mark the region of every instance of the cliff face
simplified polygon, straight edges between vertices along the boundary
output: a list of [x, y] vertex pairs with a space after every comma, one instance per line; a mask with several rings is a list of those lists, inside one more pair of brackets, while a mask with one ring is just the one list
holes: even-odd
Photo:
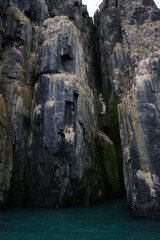
[[[89, 17], [86, 8], [80, 0], [55, 1], [51, 0], [18, 0], [1, 0], [0, 5], [0, 174], [0, 206], [28, 206], [55, 207], [86, 203], [96, 203], [102, 200], [123, 195], [123, 171], [128, 201], [134, 216], [159, 216], [160, 208], [159, 192], [160, 184], [159, 179], [160, 173], [159, 169], [160, 143], [159, 138], [160, 132], [159, 113], [160, 107], [159, 103], [160, 47], [160, 12], [152, 0], [116, 0], [104, 1], [95, 16], [95, 26]], [[122, 161], [121, 146], [123, 155], [123, 164]]]
[[98, 202], [107, 197], [120, 196], [122, 187], [119, 162], [113, 142], [104, 134], [97, 129], [97, 109], [98, 95], [95, 89], [94, 45], [91, 37], [93, 26], [85, 7], [80, 1], [46, 1], [40, 0], [28, 1], [1, 1], [0, 6], [0, 101], [0, 177], [0, 206], [29, 206], [52, 207], [65, 206], [84, 203], [88, 204]]
[[148, 216], [152, 217], [159, 216], [160, 203], [159, 194], [159, 190], [160, 184], [159, 180], [160, 174], [159, 170], [160, 150], [160, 145], [159, 134], [160, 136], [159, 120], [160, 116], [159, 111], [160, 104], [159, 91], [159, 71], [160, 51], [159, 53], [160, 44], [159, 40], [160, 34], [160, 12], [152, 0], [146, 1], [112, 0], [114, 1], [104, 1], [101, 5], [100, 13], [97, 13], [96, 18], [97, 25], [99, 29], [102, 67], [102, 84], [105, 92], [111, 84], [112, 92], [109, 99], [118, 98], [118, 106], [120, 133], [123, 155], [125, 183], [127, 195], [131, 210], [135, 216]]
[[94, 98], [92, 90], [89, 88], [86, 76], [86, 66], [83, 57], [84, 55], [80, 40], [80, 34], [72, 22], [69, 21], [67, 17], [54, 17], [46, 20], [41, 30], [41, 44], [37, 68], [38, 79], [34, 87], [33, 109], [32, 120], [32, 127], [30, 143], [27, 176], [27, 183], [29, 203], [47, 207], [58, 204], [61, 206], [70, 201], [81, 201], [84, 189], [81, 185], [83, 178], [84, 170], [91, 166], [92, 158], [89, 144], [91, 136], [91, 128], [95, 123], [95, 117]]

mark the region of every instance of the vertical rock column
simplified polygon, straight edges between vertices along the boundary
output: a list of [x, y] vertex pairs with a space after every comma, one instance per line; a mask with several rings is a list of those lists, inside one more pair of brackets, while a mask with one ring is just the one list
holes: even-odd
[[34, 24], [32, 27], [30, 20], [15, 6], [12, 3], [8, 8], [6, 22], [2, 36], [2, 45], [1, 43], [2, 50], [1, 59], [0, 92], [5, 102], [6, 114], [5, 112], [7, 126], [6, 127], [10, 135], [10, 140], [12, 144], [12, 148], [10, 148], [12, 158], [8, 158], [7, 162], [11, 161], [9, 166], [12, 166], [12, 172], [10, 168], [8, 175], [12, 176], [10, 184], [10, 188], [8, 187], [8, 192], [10, 189], [9, 200], [9, 205], [24, 205], [25, 200], [25, 177], [28, 143], [28, 139], [30, 128], [31, 102], [32, 102], [32, 85], [33, 83], [36, 60], [36, 53], [38, 45], [37, 42], [39, 29]]
[[160, 11], [152, 0], [146, 1], [142, 0], [138, 1], [125, 0], [121, 1], [112, 0], [103, 2], [97, 15], [99, 23], [101, 53], [103, 50], [102, 59], [102, 64], [103, 81], [105, 81], [105, 72], [107, 72], [106, 83], [109, 81], [112, 90], [110, 99], [118, 99], [117, 104], [118, 104], [119, 120], [123, 157], [125, 182], [128, 200], [132, 213], [138, 217], [144, 216], [151, 217], [155, 217], [160, 215], [159, 191], [159, 181], [160, 175], [159, 168], [160, 156], [159, 151], [160, 143], [159, 138], [160, 134], [159, 129], [159, 51], [160, 45], [159, 41], [160, 33]]
[[86, 66], [83, 57], [83, 52], [80, 39], [80, 35], [73, 23], [69, 21], [67, 17], [56, 17], [53, 19], [47, 19], [44, 23], [41, 34], [41, 45], [37, 70], [38, 81], [35, 85], [33, 106], [32, 125], [32, 130], [30, 144], [29, 156], [27, 170], [27, 181], [28, 199], [29, 205], [48, 207], [63, 206], [70, 204], [76, 204], [84, 202], [86, 187], [83, 182], [84, 175], [86, 170], [91, 167], [93, 161], [90, 148], [91, 138], [91, 127], [95, 124], [94, 97], [92, 92], [88, 85], [86, 74]]
[[124, 168], [125, 182], [128, 199], [132, 211], [135, 216], [159, 217], [160, 206], [159, 197], [160, 179], [159, 181], [160, 174], [159, 167], [160, 145], [159, 138], [160, 134], [159, 109], [160, 111], [159, 86], [159, 68], [160, 58], [159, 51], [155, 53], [139, 63], [139, 68], [135, 78], [135, 82], [129, 94], [122, 100], [122, 104], [119, 105], [119, 118], [121, 135], [124, 161]]

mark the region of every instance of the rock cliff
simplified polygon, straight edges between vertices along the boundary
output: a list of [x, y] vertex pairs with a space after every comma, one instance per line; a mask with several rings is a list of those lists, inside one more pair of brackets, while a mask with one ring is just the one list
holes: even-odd
[[79, 204], [84, 204], [96, 203], [104, 199], [121, 195], [123, 186], [121, 166], [112, 141], [102, 132], [97, 127], [97, 109], [101, 110], [104, 103], [99, 101], [99, 95], [95, 89], [95, 85], [94, 42], [92, 38], [94, 28], [92, 21], [89, 17], [85, 6], [78, 0], [74, 1], [34, 0], [18, 1], [14, 0], [8, 1], [3, 0], [0, 4], [0, 107], [0, 197], [0, 206], [24, 206], [57, 207]]
[[96, 14], [95, 19], [98, 28], [101, 53], [101, 58], [102, 84], [104, 93], [110, 88], [111, 92], [108, 98], [110, 102], [114, 99], [117, 99], [122, 150], [123, 151], [124, 173], [125, 183], [128, 201], [132, 212], [137, 217], [142, 216], [159, 217], [160, 213], [160, 201], [159, 194], [160, 184], [159, 179], [160, 175], [159, 168], [160, 153], [159, 155], [160, 144], [159, 135], [160, 137], [159, 124], [160, 115], [159, 112], [160, 103], [159, 92], [159, 51], [160, 45], [159, 41], [160, 33], [160, 11], [152, 0], [142, 0], [136, 1], [124, 0], [103, 1], [100, 7], [100, 12]]
[[94, 24], [88, 15], [86, 7], [82, 5], [81, 0], [24, 0], [1, 0], [0, 5], [0, 207], [9, 206], [24, 206], [59, 207], [85, 203], [89, 204], [123, 195], [123, 173], [125, 182], [127, 196], [131, 211], [137, 216], [159, 217], [160, 213], [159, 181], [160, 173], [159, 169], [160, 143], [159, 139], [160, 131], [159, 115], [160, 107], [159, 89], [160, 61], [160, 12], [152, 0], [104, 0], [95, 15]]

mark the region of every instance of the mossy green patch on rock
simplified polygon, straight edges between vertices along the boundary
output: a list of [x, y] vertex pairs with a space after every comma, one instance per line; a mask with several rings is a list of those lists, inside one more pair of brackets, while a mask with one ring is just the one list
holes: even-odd
[[107, 124], [108, 128], [108, 132], [104, 132], [109, 135], [110, 138], [114, 144], [117, 161], [119, 168], [120, 180], [123, 191], [124, 190], [124, 186], [123, 167], [123, 162], [121, 144], [120, 133], [118, 115], [118, 109], [117, 107], [120, 101], [118, 97], [114, 95], [112, 96], [108, 89], [107, 91], [103, 92], [103, 98], [105, 102], [106, 106], [106, 114], [103, 118], [102, 127], [103, 130], [103, 124]]
[[88, 188], [88, 194], [90, 195], [89, 200], [90, 198], [90, 203], [96, 203], [103, 200], [104, 199], [111, 199], [117, 197], [119, 197], [123, 195], [123, 185], [121, 177], [121, 167], [119, 161], [117, 157], [117, 154], [115, 146], [108, 136], [99, 130], [94, 128], [92, 128], [91, 139], [91, 150], [93, 155], [94, 163], [93, 161], [93, 166], [88, 169], [89, 170], [86, 169], [84, 174], [83, 181], [86, 189], [87, 186]]
[[98, 130], [94, 129], [93, 132], [95, 138], [96, 154], [97, 156], [98, 154], [98, 159], [96, 156], [96, 161], [100, 162], [99, 163], [101, 174], [103, 180], [103, 184], [105, 187], [105, 194], [107, 198], [111, 198], [116, 196], [121, 195], [122, 188], [121, 181], [120, 171], [115, 147], [112, 141], [102, 132]]

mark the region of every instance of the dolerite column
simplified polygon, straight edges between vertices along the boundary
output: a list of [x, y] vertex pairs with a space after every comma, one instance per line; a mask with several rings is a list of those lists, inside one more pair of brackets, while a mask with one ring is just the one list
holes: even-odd
[[83, 51], [80, 38], [80, 34], [72, 22], [66, 17], [57, 17], [45, 20], [41, 33], [41, 44], [38, 64], [37, 69], [37, 75], [38, 79], [35, 85], [33, 106], [32, 123], [32, 132], [30, 140], [30, 149], [29, 153], [27, 175], [28, 201], [29, 205], [33, 205], [47, 207], [63, 206], [73, 204], [83, 203], [85, 198], [86, 188], [83, 182], [85, 171], [91, 167], [92, 163], [92, 159], [90, 147], [91, 137], [91, 127], [95, 124], [94, 97], [91, 89], [89, 88], [86, 76], [86, 66], [83, 56]]
[[160, 11], [152, 0], [147, 1], [143, 0], [138, 1], [134, 0], [111, 0], [109, 1], [103, 1], [99, 12], [96, 16], [98, 26], [99, 26], [102, 69], [103, 85], [103, 89], [107, 88], [108, 80], [112, 88], [110, 100], [114, 99], [118, 102], [119, 120], [124, 167], [124, 173], [127, 196], [131, 211], [135, 216], [140, 217], [144, 216], [149, 217], [160, 217], [160, 170], [160, 135], [159, 124], [160, 115], [159, 111], [160, 107], [159, 80], [160, 75], [159, 64], [160, 54], [159, 56], [160, 40]]

